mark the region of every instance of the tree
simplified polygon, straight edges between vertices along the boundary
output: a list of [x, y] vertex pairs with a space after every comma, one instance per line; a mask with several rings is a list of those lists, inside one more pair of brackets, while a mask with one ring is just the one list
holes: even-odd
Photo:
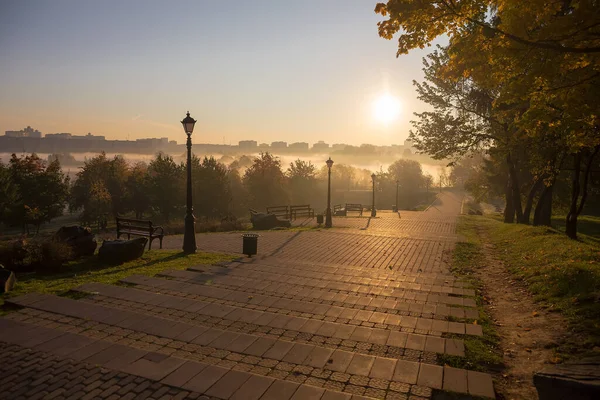
[[148, 164], [148, 193], [153, 211], [157, 215], [161, 216], [166, 222], [169, 222], [173, 214], [183, 207], [184, 203], [185, 181], [184, 176], [185, 166], [176, 164], [171, 156], [160, 153]]
[[388, 167], [388, 171], [392, 180], [398, 181], [403, 192], [405, 193], [418, 191], [425, 183], [425, 177], [422, 171], [421, 165], [419, 162], [412, 160], [401, 159], [396, 161]]
[[228, 178], [228, 171], [224, 164], [219, 163], [212, 157], [209, 158], [205, 157], [201, 162], [199, 158], [194, 156], [192, 160], [192, 174], [194, 195], [193, 199], [194, 203], [194, 211], [196, 216], [217, 217], [221, 217], [226, 216], [229, 212], [229, 207], [231, 199], [231, 195]]
[[125, 185], [127, 209], [134, 211], [136, 218], [139, 219], [143, 218], [143, 214], [150, 209], [149, 185], [148, 172], [148, 166], [142, 162], [138, 162], [131, 167]]
[[34, 153], [27, 156], [18, 157], [13, 153], [9, 164], [10, 178], [16, 188], [16, 197], [10, 213], [13, 223], [24, 225], [24, 231], [29, 232], [28, 225], [33, 223], [38, 233], [41, 224], [47, 222], [61, 215], [66, 205], [69, 192], [69, 178], [62, 173], [58, 159], [47, 164]]
[[253, 163], [245, 172], [243, 178], [244, 185], [248, 193], [249, 199], [249, 205], [253, 208], [261, 208], [273, 205], [278, 205], [287, 204], [288, 198], [285, 188], [285, 176], [281, 169], [281, 160], [267, 152], [254, 158]]
[[287, 171], [288, 180], [292, 202], [295, 204], [309, 204], [316, 196], [317, 185], [316, 172], [316, 167], [311, 163], [298, 159], [291, 163]]
[[[501, 129], [494, 129], [495, 133], [505, 131], [508, 135], [494, 135], [492, 145], [506, 158], [508, 176], [505, 221], [510, 222], [516, 213], [518, 222], [528, 223], [533, 200], [540, 193], [533, 222], [549, 223], [553, 185], [566, 157], [573, 161], [571, 208], [567, 222], [567, 232], [571, 238], [576, 231], [577, 213], [586, 201], [587, 172], [600, 141], [598, 130], [600, 110], [600, 94], [597, 88], [600, 84], [600, 9], [595, 0], [556, 2], [545, 0], [533, 2], [481, 0], [443, 1], [390, 1], [378, 4], [375, 11], [388, 18], [379, 24], [380, 36], [389, 39], [400, 32], [397, 56], [406, 53], [411, 49], [426, 46], [437, 36], [444, 34], [449, 36], [448, 58], [441, 63], [444, 67], [442, 76], [456, 82], [467, 80], [485, 93], [493, 94], [489, 109]], [[519, 180], [519, 171], [527, 170], [532, 177], [531, 188], [527, 193], [525, 209], [521, 209], [522, 184]], [[437, 115], [434, 127], [441, 128], [444, 121], [454, 123], [461, 113]], [[514, 153], [523, 148], [535, 149], [527, 160], [517, 160]]]
[[17, 191], [18, 189], [11, 178], [10, 169], [0, 161], [0, 223], [5, 222], [10, 222], [10, 213], [12, 206], [16, 203], [18, 194]]

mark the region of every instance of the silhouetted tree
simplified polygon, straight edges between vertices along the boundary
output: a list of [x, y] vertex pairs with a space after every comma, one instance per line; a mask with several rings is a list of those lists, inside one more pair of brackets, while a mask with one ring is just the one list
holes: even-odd
[[244, 173], [243, 182], [249, 197], [249, 205], [253, 208], [263, 208], [272, 205], [276, 205], [287, 204], [288, 198], [284, 188], [285, 182], [285, 177], [281, 169], [281, 160], [267, 152], [261, 153], [258, 157], [254, 158], [253, 163]]

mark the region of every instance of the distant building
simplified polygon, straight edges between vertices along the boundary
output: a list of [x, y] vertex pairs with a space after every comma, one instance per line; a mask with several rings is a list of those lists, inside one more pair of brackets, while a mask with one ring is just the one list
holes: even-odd
[[70, 139], [72, 136], [72, 134], [70, 133], [51, 133], [45, 135], [46, 139]]
[[288, 147], [288, 146], [287, 142], [281, 141], [271, 142], [271, 148], [274, 149], [283, 149]]
[[346, 149], [347, 145], [345, 144], [341, 144], [337, 143], [339, 144], [333, 144], [331, 147], [332, 150], [335, 151], [342, 151]]
[[239, 149], [244, 150], [253, 150], [257, 148], [259, 146], [258, 145], [257, 141], [253, 140], [242, 140], [244, 141], [239, 141], [238, 144]]
[[92, 135], [89, 131], [87, 135], [71, 135], [70, 137], [71, 139], [80, 140], [105, 140], [105, 136]]
[[288, 148], [294, 150], [300, 150], [305, 151], [309, 149], [309, 144], [305, 142], [298, 142], [290, 144]]
[[18, 131], [5, 131], [5, 136], [10, 137], [23, 137], [38, 138], [42, 138], [42, 134], [39, 130], [35, 130], [29, 126], [28, 126], [22, 130]]
[[261, 143], [258, 147], [258, 149], [265, 150], [269, 150], [270, 148], [269, 144], [265, 143]]
[[318, 143], [313, 144], [312, 150], [315, 151], [329, 151], [330, 147], [331, 146], [323, 141], [319, 141]]

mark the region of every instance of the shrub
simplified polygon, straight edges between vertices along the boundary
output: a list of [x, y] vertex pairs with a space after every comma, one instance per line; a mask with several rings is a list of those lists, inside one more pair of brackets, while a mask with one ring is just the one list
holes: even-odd
[[51, 240], [47, 239], [35, 239], [31, 240], [19, 239], [5, 242], [0, 245], [0, 261], [6, 268], [15, 272], [54, 272], [59, 271], [64, 264], [73, 259], [73, 253], [71, 247], [63, 243]]

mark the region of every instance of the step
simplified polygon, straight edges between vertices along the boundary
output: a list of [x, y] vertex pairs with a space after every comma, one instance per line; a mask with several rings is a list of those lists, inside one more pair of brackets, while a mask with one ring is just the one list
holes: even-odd
[[394, 299], [404, 301], [408, 300], [422, 303], [437, 303], [449, 305], [469, 307], [477, 307], [474, 299], [442, 294], [435, 294], [411, 290], [395, 289], [363, 289], [359, 285], [345, 284], [334, 285], [335, 287], [326, 287], [326, 283], [314, 286], [295, 283], [280, 282], [277, 280], [244, 278], [224, 275], [215, 275], [187, 270], [167, 270], [160, 273], [159, 276], [171, 278], [192, 283], [204, 284], [207, 282], [250, 292], [267, 293], [284, 293], [323, 297], [323, 296], [350, 295], [359, 297], [378, 298], [384, 300]]
[[[332, 322], [341, 322], [346, 323], [358, 316], [360, 321], [370, 321], [383, 328], [381, 325], [401, 326], [408, 328], [410, 324], [402, 324], [401, 319], [405, 317], [419, 317], [442, 321], [433, 323], [432, 331], [443, 332], [448, 332], [447, 328], [439, 328], [449, 325], [445, 322], [448, 317], [477, 319], [479, 315], [478, 310], [434, 304], [422, 304], [402, 302], [398, 302], [392, 299], [384, 300], [380, 298], [375, 299], [367, 297], [356, 298], [352, 296], [340, 295], [334, 295], [328, 292], [323, 294], [323, 298], [300, 295], [292, 297], [289, 292], [279, 292], [275, 295], [254, 293], [250, 296], [244, 292], [229, 289], [221, 285], [199, 285], [191, 283], [184, 283], [174, 280], [134, 275], [120, 280], [124, 283], [138, 285], [144, 290], [152, 291], [158, 288], [162, 291], [169, 291], [171, 295], [196, 298], [201, 295], [201, 300], [211, 301], [220, 300], [229, 301], [233, 305], [260, 310], [287, 310], [298, 313], [308, 318], [314, 316]], [[359, 318], [366, 315], [369, 311], [368, 318]], [[458, 325], [454, 325], [453, 332], [456, 331]], [[461, 331], [466, 329], [463, 325]]]
[[231, 262], [223, 263], [224, 266], [234, 266], [240, 264], [252, 264], [278, 267], [282, 265], [288, 265], [308, 271], [320, 273], [325, 272], [339, 276], [346, 276], [350, 278], [360, 277], [385, 280], [391, 280], [411, 282], [425, 284], [450, 284], [457, 287], [469, 287], [468, 283], [461, 280], [450, 274], [434, 273], [436, 274], [424, 273], [410, 273], [387, 270], [383, 271], [350, 265], [316, 262], [309, 262], [301, 260], [290, 260], [273, 256], [264, 258], [240, 258]]
[[406, 282], [401, 282], [386, 280], [375, 280], [367, 278], [350, 277], [346, 276], [344, 280], [333, 274], [329, 274], [310, 272], [299, 272], [289, 265], [284, 264], [278, 267], [262, 267], [252, 264], [245, 264], [241, 268], [239, 262], [236, 267], [220, 267], [200, 265], [187, 268], [192, 271], [211, 274], [233, 276], [251, 279], [267, 279], [280, 282], [298, 284], [312, 286], [321, 286], [325, 285], [332, 288], [343, 287], [350, 285], [364, 291], [373, 289], [399, 289], [430, 293], [440, 293], [464, 296], [475, 296], [474, 290], [443, 285], [429, 285]]
[[[91, 293], [149, 306], [147, 309], [158, 311], [160, 307], [172, 310], [183, 311], [177, 318], [190, 318], [197, 316], [211, 317], [233, 322], [241, 322], [274, 329], [281, 330], [280, 336], [287, 336], [296, 333], [301, 333], [345, 340], [368, 343], [375, 345], [383, 345], [422, 351], [436, 352], [441, 354], [464, 355], [464, 345], [456, 339], [446, 339], [435, 336], [418, 335], [402, 332], [398, 329], [394, 330], [365, 327], [306, 318], [302, 317], [248, 309], [244, 310], [233, 306], [190, 299], [120, 287], [100, 284], [87, 284], [73, 290]], [[464, 332], [464, 327], [457, 326], [455, 333]], [[137, 307], [133, 304], [126, 304], [127, 307]], [[185, 317], [185, 312], [191, 315]], [[415, 323], [413, 318], [409, 323]]]
[[[187, 346], [196, 346], [199, 352], [206, 348], [202, 343], [206, 343], [212, 346], [229, 346], [236, 350], [242, 351], [240, 357], [245, 353], [243, 360], [252, 360], [256, 363], [267, 362], [274, 362], [278, 365], [285, 365], [288, 370], [301, 371], [304, 367], [313, 372], [327, 373], [329, 377], [347, 382], [374, 380], [384, 381], [384, 387], [389, 388], [393, 382], [440, 389], [444, 386], [449, 387], [454, 372], [450, 369], [444, 381], [444, 368], [429, 364], [372, 356], [340, 350], [335, 350], [301, 343], [297, 343], [214, 329], [203, 328], [180, 322], [141, 315], [133, 312], [107, 308], [79, 301], [46, 295], [37, 295], [11, 299], [11, 303], [26, 306], [59, 314], [53, 320], [52, 324], [58, 327], [62, 326], [59, 320], [61, 314], [82, 320], [77, 322], [99, 322], [112, 326], [143, 332], [147, 335], [157, 335], [164, 338], [180, 338], [187, 337]], [[265, 373], [271, 371], [266, 367], [257, 366], [246, 371]], [[199, 353], [182, 351], [181, 355], [192, 357]], [[101, 327], [82, 331], [81, 334], [92, 333]], [[225, 365], [232, 365], [236, 362], [229, 360], [219, 361]], [[142, 342], [129, 339], [129, 347]], [[485, 382], [490, 375], [478, 378], [478, 382]], [[463, 370], [464, 380], [468, 379], [469, 372]], [[317, 367], [299, 365], [305, 361]], [[0, 340], [4, 340], [4, 330], [0, 330]], [[37, 317], [26, 315], [32, 321]], [[293, 375], [283, 371], [283, 376]], [[39, 335], [44, 338], [49, 337], [44, 334]], [[213, 356], [204, 360], [214, 360]], [[303, 379], [310, 380], [306, 374]], [[239, 354], [232, 351], [230, 355]], [[71, 326], [65, 323], [66, 328]], [[193, 345], [194, 341], [200, 344]]]
[[[0, 318], [0, 341], [27, 348], [41, 359], [48, 359], [45, 354], [51, 354], [54, 359], [72, 361], [81, 369], [87, 365], [92, 365], [147, 379], [164, 385], [163, 393], [167, 392], [169, 386], [221, 399], [305, 399], [309, 398], [358, 400], [371, 398], [364, 396], [351, 396], [350, 394], [255, 374], [215, 365], [173, 357], [158, 353], [145, 351], [100, 340], [90, 339], [84, 336], [8, 320]], [[117, 386], [119, 379], [112, 379], [107, 385], [87, 394], [86, 398], [95, 393], [98, 397], [111, 390], [115, 392], [119, 389], [132, 395], [134, 389], [141, 391], [137, 382], [124, 386]], [[101, 370], [84, 382], [91, 384], [100, 379]], [[66, 363], [60, 361], [55, 364], [62, 367]], [[39, 390], [33, 381], [31, 389]], [[6, 386], [2, 388], [5, 393], [11, 388]], [[67, 380], [57, 383], [66, 386]], [[49, 393], [45, 398], [54, 397]]]

